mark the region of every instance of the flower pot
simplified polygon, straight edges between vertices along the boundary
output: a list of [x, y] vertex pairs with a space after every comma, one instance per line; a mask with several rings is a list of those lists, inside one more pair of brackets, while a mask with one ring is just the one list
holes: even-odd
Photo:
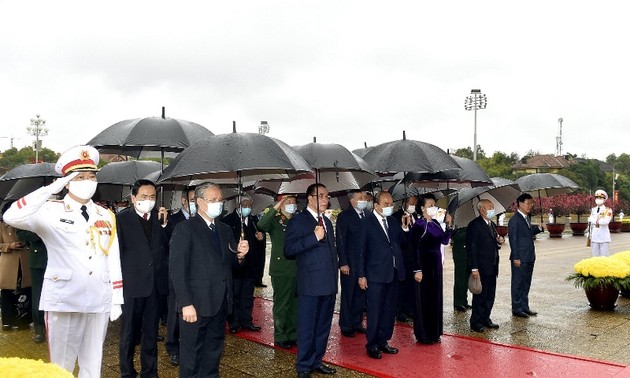
[[626, 298], [630, 298], [630, 290], [621, 290], [620, 293], [620, 295]]
[[580, 223], [575, 222], [577, 223], [570, 223], [570, 227], [572, 231], [572, 235], [575, 236], [584, 236], [586, 230], [588, 226], [588, 223], [578, 222]]
[[547, 223], [546, 226], [548, 233], [549, 231], [549, 236], [552, 238], [561, 238], [563, 232], [565, 228], [565, 224], [551, 223]]
[[496, 226], [496, 229], [499, 236], [504, 237], [508, 234], [508, 226]]
[[609, 223], [609, 231], [612, 233], [620, 233], [621, 231], [621, 229], [622, 223], [618, 221], [613, 221]]
[[620, 291], [613, 286], [608, 285], [606, 286], [600, 286], [593, 288], [584, 288], [585, 292], [590, 304], [591, 308], [599, 310], [614, 310], [618, 296]]
[[621, 228], [621, 232], [630, 232], [630, 223], [624, 223], [622, 222]]

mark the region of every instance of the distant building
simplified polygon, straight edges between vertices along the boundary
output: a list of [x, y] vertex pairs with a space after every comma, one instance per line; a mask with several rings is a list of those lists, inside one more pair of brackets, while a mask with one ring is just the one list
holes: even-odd
[[552, 173], [557, 173], [562, 169], [578, 162], [574, 159], [568, 159], [568, 156], [555, 156], [552, 154], [547, 155], [537, 155], [530, 157], [524, 162], [519, 162], [512, 166], [512, 170], [514, 174]]

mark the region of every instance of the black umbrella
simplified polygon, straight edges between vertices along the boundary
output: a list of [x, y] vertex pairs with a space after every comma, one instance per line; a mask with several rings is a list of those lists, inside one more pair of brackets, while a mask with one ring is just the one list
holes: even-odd
[[107, 128], [90, 140], [87, 144], [96, 148], [102, 153], [115, 154], [134, 157], [156, 158], [173, 157], [195, 141], [214, 135], [208, 129], [193, 122], [165, 117], [165, 108], [162, 106], [162, 116], [123, 120]]
[[[520, 177], [516, 181], [522, 191], [535, 195], [537, 194], [542, 207], [542, 197], [549, 197], [561, 194], [567, 194], [579, 189], [579, 185], [578, 185], [567, 177], [557, 174], [547, 173], [537, 173]], [[543, 221], [543, 216], [541, 210], [541, 224]]]
[[428, 143], [406, 139], [406, 135], [403, 130], [403, 139], [395, 141], [384, 143], [374, 147], [366, 153], [363, 158], [372, 168], [377, 173], [381, 175], [390, 175], [400, 172], [433, 173], [456, 169], [461, 169], [454, 159], [446, 152], [438, 147]]
[[16, 200], [40, 187], [50, 184], [53, 180], [62, 175], [55, 171], [55, 163], [44, 162], [35, 164], [25, 164], [16, 167], [4, 174], [0, 179], [0, 197], [3, 201], [12, 200]]
[[461, 169], [451, 169], [433, 173], [418, 173], [412, 172], [405, 175], [404, 181], [412, 183], [410, 187], [414, 187], [445, 188], [453, 188], [483, 186], [492, 185], [493, 183], [491, 179], [483, 169], [473, 160], [456, 156], [451, 156]]
[[362, 158], [372, 149], [374, 148], [372, 147], [368, 147], [366, 142], [364, 142], [364, 148], [353, 150], [352, 152]]
[[498, 214], [505, 212], [515, 200], [521, 192], [518, 184], [510, 180], [499, 178], [492, 178], [493, 185], [476, 187], [461, 188], [449, 203], [449, 212], [454, 214], [454, 220], [456, 225], [460, 227], [466, 227], [468, 223], [478, 216], [477, 205], [480, 200], [485, 199], [489, 200], [494, 204], [495, 212]]
[[260, 134], [250, 133], [237, 133], [234, 125], [234, 132], [227, 134], [215, 135], [196, 142], [179, 154], [164, 171], [158, 183], [177, 183], [189, 186], [198, 184], [204, 181], [212, 181], [216, 183], [228, 183], [237, 184], [241, 190], [244, 182], [250, 182], [265, 179], [287, 179], [296, 174], [309, 172], [311, 168], [301, 156], [289, 146], [280, 140]]
[[132, 160], [134, 161], [113, 162], [103, 166], [97, 174], [98, 186], [94, 196], [95, 200], [119, 201], [123, 200], [130, 194], [132, 185], [139, 179], [149, 178], [151, 174], [154, 174], [153, 178], [158, 178], [161, 168], [161, 163], [153, 161], [144, 161]]

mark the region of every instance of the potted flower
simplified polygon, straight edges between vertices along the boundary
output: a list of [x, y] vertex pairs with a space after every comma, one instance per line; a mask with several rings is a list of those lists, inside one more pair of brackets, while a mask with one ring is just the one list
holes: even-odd
[[571, 222], [570, 227], [572, 231], [572, 236], [584, 236], [585, 232], [588, 227], [588, 222], [581, 222], [581, 217], [590, 214], [591, 208], [594, 203], [594, 199], [593, 196], [582, 193], [568, 196], [569, 200], [569, 212], [577, 215], [577, 222]]
[[565, 223], [561, 223], [557, 222], [558, 218], [563, 216], [567, 214], [566, 195], [558, 195], [560, 196], [546, 197], [541, 200], [542, 204], [542, 208], [549, 209], [549, 223], [547, 223], [546, 227], [550, 237], [553, 238], [560, 238], [565, 228]]
[[567, 277], [567, 280], [573, 281], [575, 286], [583, 288], [592, 308], [602, 310], [613, 310], [621, 289], [630, 289], [630, 266], [619, 258], [611, 257], [599, 256], [583, 259], [574, 265], [575, 272]]
[[[624, 251], [613, 254], [611, 257], [623, 261], [630, 266], [630, 250], [626, 251]], [[621, 288], [620, 293], [623, 297], [630, 298], [630, 288]]]
[[611, 198], [609, 198], [606, 202], [606, 206], [612, 209], [613, 215], [611, 220], [608, 226], [611, 233], [620, 233], [621, 231], [621, 225], [622, 225], [621, 221], [619, 221], [615, 219], [615, 215], [618, 215], [619, 209], [620, 211], [620, 205], [621, 205], [618, 201], [617, 203]]

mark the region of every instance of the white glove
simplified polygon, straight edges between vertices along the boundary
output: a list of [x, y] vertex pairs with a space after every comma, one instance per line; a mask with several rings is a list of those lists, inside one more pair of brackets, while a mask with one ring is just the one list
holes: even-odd
[[68, 175], [64, 177], [59, 178], [49, 185], [48, 186], [52, 192], [52, 194], [56, 194], [60, 192], [61, 192], [66, 185], [80, 173], [78, 172], [73, 172]]
[[122, 309], [121, 305], [115, 304], [113, 305], [112, 306], [110, 312], [110, 320], [113, 321], [117, 320], [121, 315], [122, 313]]

